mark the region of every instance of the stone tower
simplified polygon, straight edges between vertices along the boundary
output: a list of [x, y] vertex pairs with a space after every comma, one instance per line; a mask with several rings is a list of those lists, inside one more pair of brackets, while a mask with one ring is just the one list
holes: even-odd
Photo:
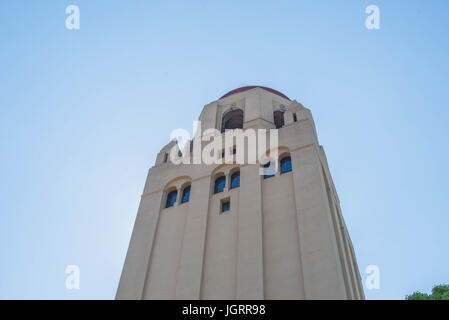
[[[311, 111], [274, 89], [257, 86], [236, 89], [204, 107], [199, 119], [202, 129], [188, 146], [190, 152], [204, 144], [198, 134], [214, 127], [223, 137], [228, 129], [277, 129], [278, 147], [276, 154], [277, 170], [274, 174], [261, 174], [261, 163], [193, 164], [173, 164], [169, 152], [178, 145], [173, 141], [163, 148], [157, 157], [155, 165], [149, 170], [116, 296], [117, 299], [364, 299], [364, 293], [352, 244], [342, 216], [338, 197], [329, 170], [324, 150], [319, 144]], [[235, 147], [223, 149], [223, 154], [234, 154]]]

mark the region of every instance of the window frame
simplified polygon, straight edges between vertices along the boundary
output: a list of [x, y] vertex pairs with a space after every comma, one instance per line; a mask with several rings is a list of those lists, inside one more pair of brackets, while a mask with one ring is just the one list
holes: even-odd
[[[235, 189], [240, 187], [240, 171], [236, 171], [232, 173], [231, 172], [230, 179], [230, 190]], [[233, 184], [234, 180], [233, 180], [238, 174], [238, 184], [237, 186], [233, 186]]]
[[[224, 192], [224, 191], [226, 187], [226, 176], [222, 175], [218, 176], [217, 176], [214, 181], [214, 187], [213, 192], [214, 194], [218, 194]], [[222, 180], [223, 182], [223, 186], [221, 190], [219, 192], [217, 186], [217, 182], [218, 180]]]
[[231, 209], [230, 204], [230, 198], [225, 198], [220, 201], [220, 214], [223, 214], [227, 212], [230, 212]]
[[[190, 202], [191, 185], [187, 185], [187, 186], [183, 188], [180, 201], [180, 204], [182, 204]], [[188, 189], [188, 197], [186, 201], [185, 200], [185, 194]]]
[[[227, 130], [242, 129], [243, 129], [244, 119], [244, 112], [242, 109], [238, 108], [232, 108], [227, 110], [222, 114], [221, 121], [221, 128], [220, 132], [223, 133]], [[242, 120], [241, 121], [241, 129], [240, 127], [232, 128], [226, 128], [226, 123], [227, 123], [233, 118], [232, 113], [241, 113]], [[241, 114], [237, 115], [240, 116], [240, 115]]]
[[[273, 113], [273, 122], [277, 130], [285, 126], [284, 113], [284, 111], [282, 110], [275, 110]], [[281, 115], [281, 119], [280, 117], [282, 124], [280, 125], [279, 126], [276, 120], [276, 114], [280, 114]]]
[[[280, 173], [281, 175], [284, 174], [291, 172], [292, 172], [292, 165], [291, 156], [289, 155], [283, 156], [280, 162]], [[288, 158], [289, 160], [289, 166], [287, 171], [284, 171], [284, 169], [283, 165]]]
[[[178, 190], [174, 189], [176, 190], [172, 190], [167, 193], [165, 204], [165, 208], [170, 208], [175, 206], [177, 200]], [[173, 195], [174, 193], [174, 199], [171, 199], [171, 195]], [[169, 203], [169, 199], [170, 201], [170, 206]]]

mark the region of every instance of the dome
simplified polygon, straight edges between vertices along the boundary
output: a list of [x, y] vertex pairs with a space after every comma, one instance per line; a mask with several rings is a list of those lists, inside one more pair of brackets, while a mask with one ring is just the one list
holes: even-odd
[[221, 97], [220, 99], [222, 99], [234, 94], [240, 93], [246, 91], [256, 88], [261, 88], [272, 93], [277, 95], [285, 99], [291, 100], [287, 97], [287, 96], [278, 91], [267, 87], [261, 86], [244, 86], [230, 91]]

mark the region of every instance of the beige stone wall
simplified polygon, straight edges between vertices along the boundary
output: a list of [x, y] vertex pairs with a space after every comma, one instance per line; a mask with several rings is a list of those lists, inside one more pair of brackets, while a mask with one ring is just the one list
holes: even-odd
[[[215, 194], [210, 197], [210, 203], [208, 213], [208, 220], [206, 232], [206, 241], [204, 257], [204, 266], [202, 278], [202, 282], [201, 299], [236, 299], [237, 247], [238, 243], [239, 189], [235, 189], [223, 193]], [[221, 200], [225, 198], [230, 198], [231, 204], [231, 208], [229, 212], [220, 213], [220, 208]]]
[[[202, 129], [212, 128], [221, 129], [221, 116], [230, 108], [241, 108], [244, 112], [244, 128], [274, 128], [273, 111], [283, 109], [285, 125], [279, 132], [280, 155], [291, 155], [293, 171], [267, 179], [259, 175], [259, 165], [176, 165], [164, 162], [166, 154], [173, 145], [173, 141], [162, 149], [148, 175], [117, 293], [116, 299], [363, 299], [364, 295], [356, 260], [323, 149], [319, 144], [310, 110], [299, 104], [259, 88], [235, 94], [206, 105], [201, 113]], [[215, 195], [213, 189], [215, 177], [221, 174], [227, 176], [226, 191]], [[165, 208], [167, 192], [178, 189], [178, 198], [175, 207]], [[240, 169], [240, 188], [229, 190], [230, 174]], [[183, 204], [179, 203], [183, 188], [191, 184], [190, 202]], [[220, 214], [220, 200], [230, 198], [231, 210]]]
[[265, 299], [303, 299], [305, 298], [301, 264], [296, 204], [295, 199], [293, 180], [293, 172], [262, 180], [263, 214], [263, 237], [264, 259], [264, 271]]

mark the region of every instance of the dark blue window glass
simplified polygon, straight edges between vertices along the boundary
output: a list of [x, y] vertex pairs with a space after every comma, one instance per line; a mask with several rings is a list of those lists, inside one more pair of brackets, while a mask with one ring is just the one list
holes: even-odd
[[225, 201], [221, 202], [221, 212], [226, 212], [230, 210], [230, 201]]
[[264, 179], [267, 179], [273, 177], [275, 175], [274, 172], [274, 166], [269, 162], [262, 167], [266, 168], [264, 170], [265, 176], [264, 174]]
[[166, 208], [172, 207], [176, 203], [177, 195], [177, 191], [175, 190], [173, 191], [171, 191], [167, 196], [166, 204]]
[[189, 202], [190, 195], [190, 191], [191, 187], [189, 186], [185, 188], [184, 188], [182, 196], [181, 203], [185, 203]]
[[215, 180], [214, 191], [215, 195], [217, 193], [223, 192], [226, 183], [226, 179], [223, 175], [222, 177], [220, 177]]
[[281, 161], [281, 174], [288, 173], [286, 172], [291, 172], [292, 170], [291, 157], [290, 156], [283, 158]]
[[231, 189], [236, 188], [238, 188], [240, 185], [240, 172], [236, 172], [231, 175]]

